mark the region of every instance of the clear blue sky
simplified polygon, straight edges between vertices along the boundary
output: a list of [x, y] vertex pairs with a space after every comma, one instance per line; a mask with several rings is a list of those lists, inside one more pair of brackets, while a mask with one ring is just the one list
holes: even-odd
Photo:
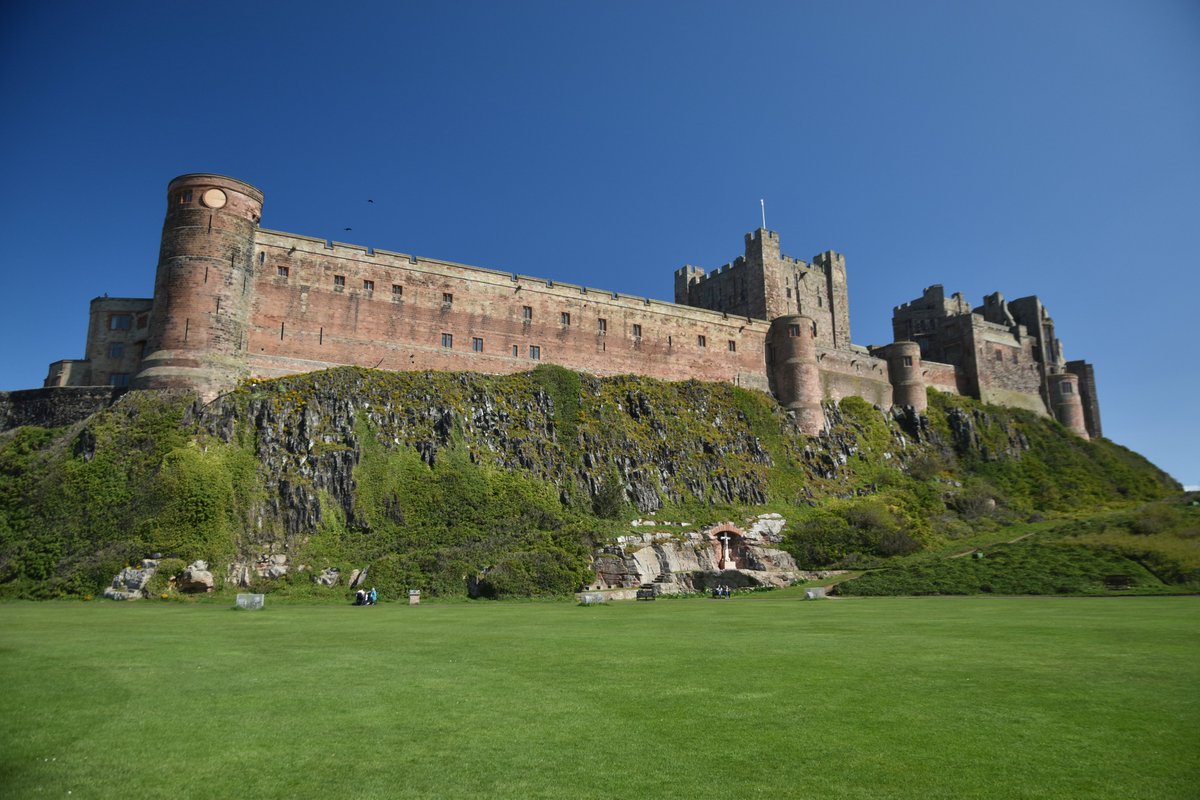
[[266, 192], [264, 226], [671, 300], [673, 270], [685, 263], [715, 267], [742, 253], [742, 235], [759, 224], [759, 197], [788, 254], [802, 258], [833, 248], [848, 256], [853, 340], [862, 345], [889, 341], [891, 308], [938, 282], [979, 304], [985, 292], [1041, 296], [1055, 319], [1067, 356], [1095, 363], [1107, 437], [1143, 453], [1186, 484], [1200, 484], [1200, 368], [1197, 364], [1200, 251], [1200, 3], [1195, 0], [1039, 0], [1035, 2], [457, 2], [453, 3], [57, 2], [13, 0], [0, 6], [0, 153], [6, 290], [0, 298], [0, 389], [39, 387], [51, 360], [83, 356], [88, 301], [97, 295], [150, 296], [168, 180], [185, 172], [214, 171], [247, 180]]

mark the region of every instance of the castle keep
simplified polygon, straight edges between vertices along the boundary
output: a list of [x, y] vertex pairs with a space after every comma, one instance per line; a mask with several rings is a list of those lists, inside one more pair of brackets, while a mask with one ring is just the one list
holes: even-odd
[[1102, 434], [1092, 366], [1083, 361], [1066, 362], [1051, 319], [1036, 296], [1007, 301], [997, 292], [973, 310], [958, 293], [947, 299], [939, 285], [893, 311], [894, 344], [868, 348], [851, 343], [845, 257], [829, 250], [807, 262], [781, 254], [778, 234], [763, 228], [746, 235], [744, 255], [714, 271], [688, 265], [676, 271], [674, 304], [532, 277], [260, 228], [264, 197], [260, 190], [235, 178], [189, 173], [170, 182], [153, 298], [99, 298], [92, 300], [85, 359], [53, 362], [44, 386], [110, 386], [148, 389], [187, 388], [210, 400], [248, 377], [268, 378], [345, 364], [395, 370], [434, 370], [508, 373], [526, 370], [541, 360], [596, 374], [645, 374], [659, 379], [724, 381], [773, 393], [809, 434], [824, 427], [822, 402], [855, 395], [884, 408], [894, 405], [925, 409], [925, 387], [1050, 414], [1081, 436]]

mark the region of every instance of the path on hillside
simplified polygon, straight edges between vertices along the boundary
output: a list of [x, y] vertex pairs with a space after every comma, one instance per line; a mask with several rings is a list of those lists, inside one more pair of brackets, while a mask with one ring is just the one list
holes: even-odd
[[[977, 547], [945, 557], [948, 559], [964, 557], [980, 550], [981, 548]], [[1010, 544], [1015, 543], [1034, 535], [1037, 532], [1032, 531], [1005, 542]]]

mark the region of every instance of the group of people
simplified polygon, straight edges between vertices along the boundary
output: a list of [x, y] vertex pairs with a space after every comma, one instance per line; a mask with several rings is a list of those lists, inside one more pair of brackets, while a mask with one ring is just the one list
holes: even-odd
[[357, 590], [354, 603], [356, 606], [371, 605], [375, 605], [377, 601], [377, 593], [374, 586], [368, 591], [361, 589]]
[[727, 585], [722, 584], [712, 587], [712, 598], [722, 598], [727, 599], [731, 597], [731, 588]]

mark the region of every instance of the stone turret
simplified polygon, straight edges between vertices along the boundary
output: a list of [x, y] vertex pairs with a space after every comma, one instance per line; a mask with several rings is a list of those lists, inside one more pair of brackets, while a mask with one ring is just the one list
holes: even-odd
[[927, 409], [927, 399], [925, 383], [921, 375], [921, 366], [920, 347], [915, 342], [903, 341], [891, 344], [885, 350], [889, 378], [893, 391], [893, 405], [902, 407], [909, 406], [922, 415]]
[[1058, 373], [1048, 376], [1048, 385], [1052, 408], [1055, 418], [1062, 424], [1073, 432], [1086, 439], [1089, 438], [1085, 423], [1084, 412], [1079, 389], [1079, 376], [1069, 373]]
[[814, 435], [824, 430], [825, 420], [821, 403], [823, 395], [817, 361], [813, 319], [805, 316], [789, 315], [774, 319], [768, 333], [768, 342], [772, 355], [772, 375], [776, 395], [781, 405], [793, 412], [800, 428], [807, 434]]
[[247, 374], [245, 354], [252, 303], [255, 237], [263, 205], [263, 193], [253, 186], [231, 178], [210, 174], [187, 174], [170, 181], [146, 354], [133, 384], [136, 389], [193, 389], [209, 400]]

